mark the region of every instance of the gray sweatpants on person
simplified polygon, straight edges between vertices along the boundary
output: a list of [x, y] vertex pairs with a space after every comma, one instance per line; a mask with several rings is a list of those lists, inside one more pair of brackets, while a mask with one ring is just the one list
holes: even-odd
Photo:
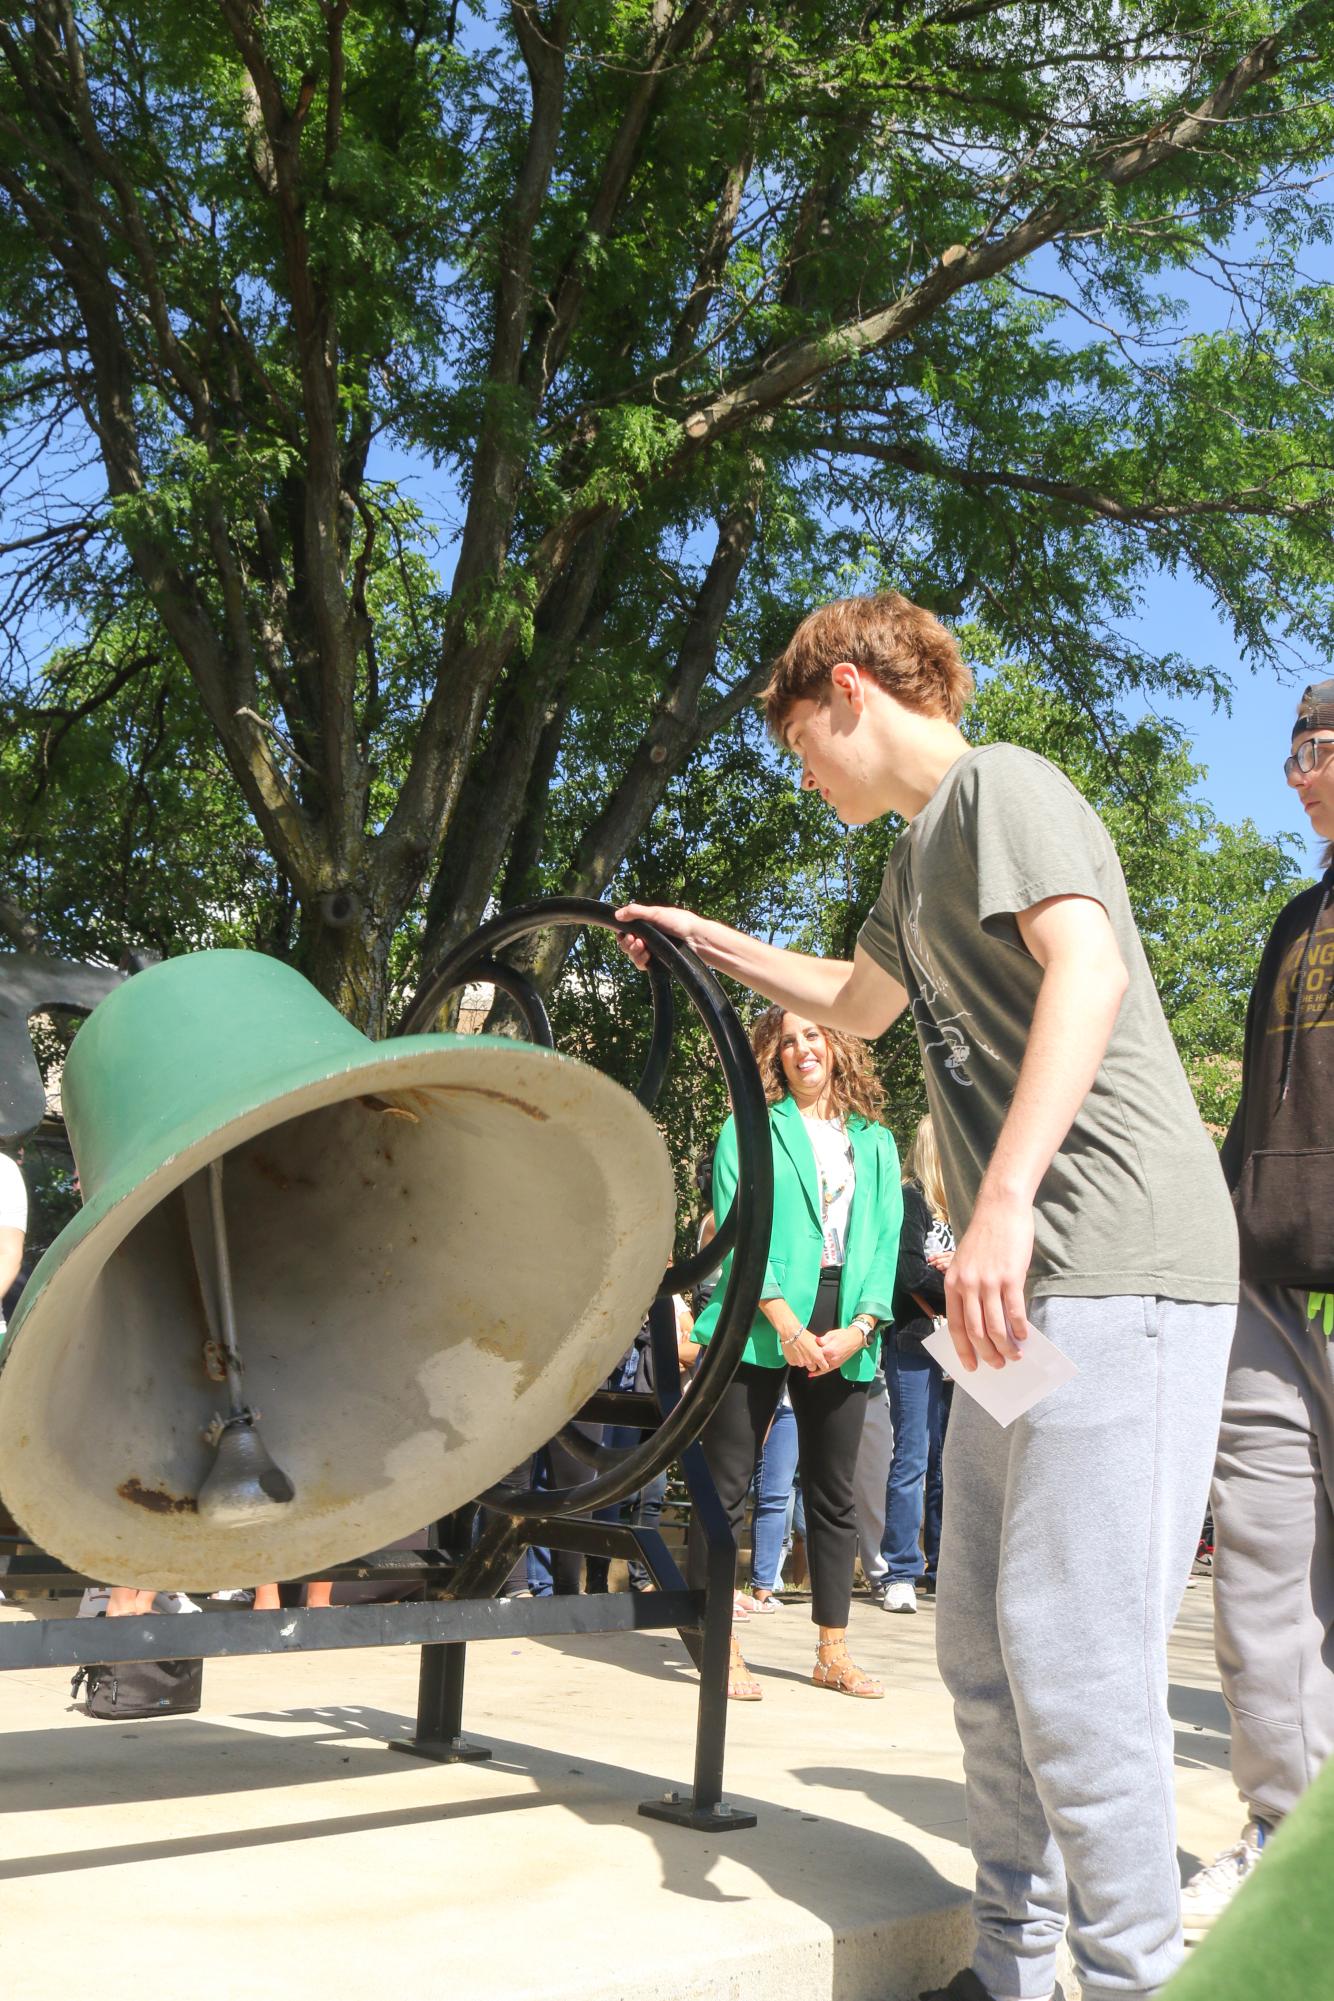
[[1076, 1362], [1078, 1373], [1006, 1430], [957, 1392], [946, 1439], [944, 1517], [937, 1610], [938, 1658], [963, 1744], [970, 1843], [976, 1864], [974, 1970], [993, 1997], [1043, 1996], [1054, 1987], [1056, 1951], [1066, 1926], [1085, 2001], [1136, 2001], [1155, 1992], [1179, 1963], [1182, 1947], [1166, 1646], [1188, 1579], [1209, 1492], [1235, 1308], [1141, 1297], [1047, 1298], [1032, 1303], [1030, 1320]]
[[1306, 1291], [1244, 1285], [1227, 1383], [1213, 1495], [1216, 1646], [1223, 1689], [1232, 1719], [1232, 1775], [1251, 1815], [1275, 1826], [1292, 1807], [1334, 1747], [1334, 1347], [1319, 1320], [1308, 1318]]
[[881, 1374], [871, 1385], [854, 1481], [854, 1500], [859, 1554], [864, 1576], [869, 1586], [876, 1589], [884, 1582], [888, 1566], [881, 1552], [887, 1505], [887, 1482], [893, 1455], [894, 1434], [888, 1389]]

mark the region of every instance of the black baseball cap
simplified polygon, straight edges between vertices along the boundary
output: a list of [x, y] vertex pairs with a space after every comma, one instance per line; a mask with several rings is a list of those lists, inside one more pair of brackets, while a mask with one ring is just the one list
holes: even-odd
[[1313, 730], [1334, 730], [1334, 677], [1307, 686], [1301, 699], [1292, 734], [1294, 739]]

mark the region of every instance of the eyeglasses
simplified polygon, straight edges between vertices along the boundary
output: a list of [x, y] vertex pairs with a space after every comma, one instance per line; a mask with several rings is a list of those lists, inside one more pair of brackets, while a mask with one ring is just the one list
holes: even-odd
[[1323, 753], [1334, 746], [1334, 736], [1310, 737], [1302, 742], [1296, 751], [1284, 760], [1283, 769], [1285, 779], [1291, 781], [1296, 773], [1309, 774], [1323, 762]]

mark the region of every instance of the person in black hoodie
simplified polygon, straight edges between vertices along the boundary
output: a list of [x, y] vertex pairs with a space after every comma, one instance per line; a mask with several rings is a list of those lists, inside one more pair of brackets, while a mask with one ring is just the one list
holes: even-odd
[[1231, 1768], [1249, 1817], [1239, 1841], [1193, 1877], [1182, 1894], [1186, 1938], [1206, 1930], [1259, 1859], [1266, 1841], [1334, 1746], [1334, 1077], [1334, 678], [1305, 690], [1284, 770], [1324, 847], [1321, 880], [1294, 898], [1280, 914], [1263, 954], [1247, 1016], [1241, 1099], [1222, 1153], [1238, 1216], [1242, 1290], [1223, 1415], [1213, 1495], [1216, 1640], [1220, 1673], [1232, 1723]]
[[952, 1384], [921, 1344], [945, 1309], [944, 1276], [954, 1247], [932, 1118], [928, 1115], [919, 1122], [903, 1184], [904, 1213], [893, 1303], [894, 1318], [883, 1356], [893, 1427], [893, 1453], [887, 1482], [885, 1520], [881, 1552], [887, 1566], [879, 1603], [888, 1613], [916, 1613], [918, 1581], [929, 1594], [934, 1592], [942, 1519], [942, 1450]]

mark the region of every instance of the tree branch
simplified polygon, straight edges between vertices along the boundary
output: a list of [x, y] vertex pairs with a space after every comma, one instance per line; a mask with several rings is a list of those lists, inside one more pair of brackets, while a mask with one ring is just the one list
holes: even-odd
[[524, 798], [545, 729], [562, 698], [600, 584], [615, 524], [608, 518], [586, 539], [540, 613], [532, 657], [512, 670], [498, 700], [485, 747], [470, 768], [439, 853], [428, 903], [422, 961], [431, 964], [479, 922], [493, 891], [518, 810]]
[[560, 0], [549, 24], [541, 24], [534, 0], [510, 0], [510, 15], [530, 77], [531, 113], [523, 158], [502, 233], [494, 302], [492, 339], [486, 377], [488, 393], [475, 454], [468, 506], [455, 574], [457, 590], [481, 578], [498, 574], [504, 562], [528, 444], [512, 392], [518, 385], [526, 342], [530, 304], [533, 237], [551, 179], [563, 116], [565, 76], [564, 57], [571, 0]]
[[[1334, 512], [1334, 492], [1305, 502], [1286, 502], [1267, 497], [1264, 486], [1248, 488], [1218, 499], [1141, 502], [1128, 501], [1082, 483], [998, 469], [979, 469], [957, 465], [918, 446], [893, 445], [867, 437], [837, 433], [828, 440], [831, 450], [872, 459], [971, 490], [999, 488], [1052, 499], [1123, 525], [1150, 525], [1207, 516], [1260, 516], [1293, 520]], [[1334, 473], [1334, 467], [1303, 461], [1283, 469], [1283, 474], [1313, 470]]]
[[0, 893], [0, 929], [20, 953], [33, 953], [40, 950], [43, 942], [43, 932], [39, 922], [4, 893]]
[[702, 740], [699, 706], [700, 693], [716, 662], [724, 624], [757, 533], [758, 479], [752, 495], [720, 523], [715, 549], [692, 605], [666, 691], [624, 773], [581, 838], [561, 886], [564, 894], [599, 896], [632, 845], [645, 831], [669, 784]]
[[320, 695], [319, 759], [325, 783], [323, 807], [328, 816], [331, 845], [337, 854], [334, 875], [342, 878], [361, 833], [368, 775], [359, 744], [354, 706], [347, 694], [355, 673], [355, 638], [340, 554], [342, 476], [338, 389], [338, 338], [334, 299], [317, 271], [305, 218], [306, 204], [302, 183], [301, 132], [313, 102], [317, 80], [312, 70], [303, 77], [296, 106], [290, 110], [254, 23], [264, 18], [241, 0], [219, 0], [220, 9], [257, 95], [273, 170], [268, 187], [277, 219], [298, 358], [306, 434], [300, 537], [310, 608], [316, 632]]
[[1316, 30], [1331, 14], [1331, 0], [1308, 0], [1281, 29], [1257, 42], [1198, 107], [1182, 109], [1140, 137], [1093, 153], [1083, 163], [1092, 185], [1082, 186], [1078, 173], [1000, 238], [949, 246], [924, 278], [898, 299], [872, 313], [848, 320], [819, 338], [795, 341], [769, 355], [755, 372], [687, 416], [683, 425], [689, 442], [671, 463], [673, 472], [721, 436], [795, 396], [831, 368], [903, 338], [963, 290], [1008, 269], [1054, 239], [1097, 203], [1101, 185], [1125, 190], [1191, 149], [1207, 150], [1219, 127], [1242, 97], [1278, 74], [1284, 49]]
[[713, 0], [691, 0], [662, 35], [634, 89], [619, 126], [608, 147], [597, 186], [588, 207], [587, 221], [554, 287], [549, 310], [532, 333], [521, 374], [536, 412], [563, 360], [581, 308], [587, 281], [587, 260], [590, 247], [611, 235], [631, 180], [667, 71], [709, 22], [710, 14], [726, 19], [729, 7], [718, 8]]

